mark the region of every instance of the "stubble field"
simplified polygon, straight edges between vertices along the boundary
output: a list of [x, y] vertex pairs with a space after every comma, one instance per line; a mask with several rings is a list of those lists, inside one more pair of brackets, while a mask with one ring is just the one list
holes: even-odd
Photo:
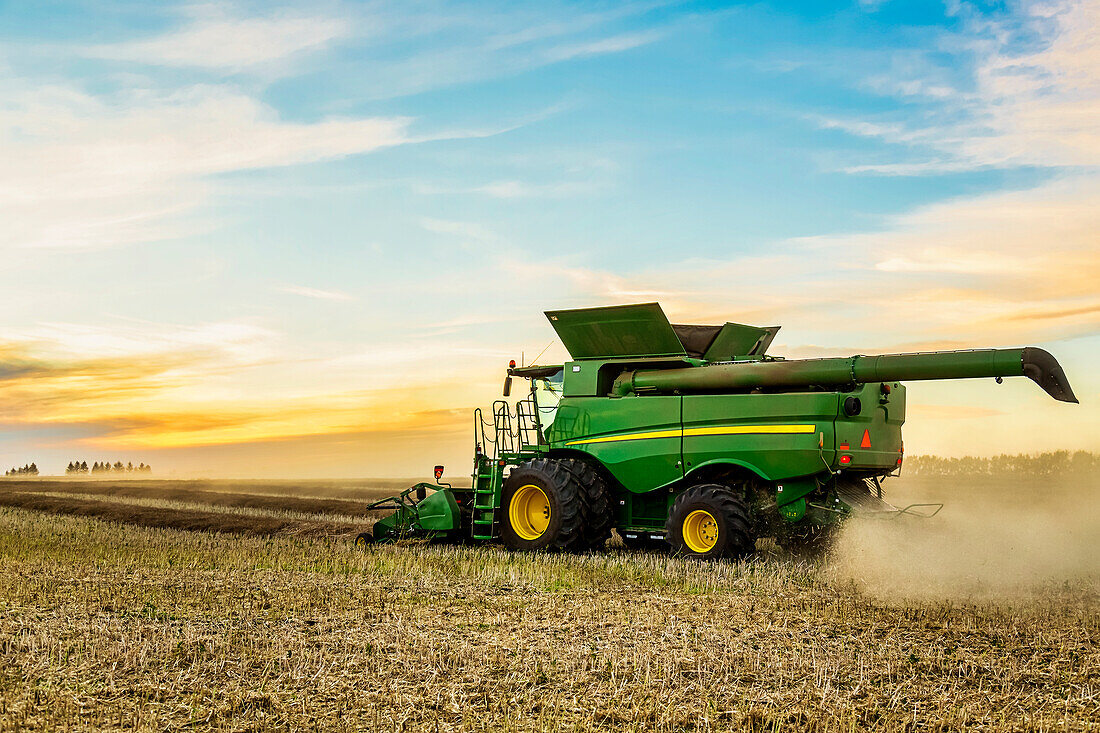
[[1095, 476], [1046, 481], [986, 477], [968, 481], [903, 479], [887, 486], [896, 501], [948, 501], [946, 511], [931, 521], [854, 522], [824, 561], [805, 562], [764, 546], [754, 561], [706, 564], [617, 548], [591, 555], [516, 555], [496, 548], [402, 545], [355, 550], [349, 539], [371, 523], [365, 505], [393, 487], [336, 482], [8, 481], [0, 483], [0, 730], [638, 730], [1095, 730], [1100, 728], [1100, 566], [1094, 550], [1100, 527]]

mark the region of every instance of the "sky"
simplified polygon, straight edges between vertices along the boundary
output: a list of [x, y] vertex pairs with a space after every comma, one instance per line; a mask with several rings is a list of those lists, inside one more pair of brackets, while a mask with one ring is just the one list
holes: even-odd
[[1027, 379], [910, 384], [906, 445], [908, 454], [978, 455], [1100, 448], [1100, 6], [1095, 2], [945, 3], [891, 1], [775, 3], [254, 2], [164, 3], [41, 0], [0, 4], [0, 464], [61, 473], [69, 460], [147, 462], [159, 476], [310, 477], [425, 476], [440, 462], [456, 477], [470, 471], [472, 410], [497, 398], [508, 359], [562, 362], [543, 310], [659, 300], [674, 322], [783, 324], [770, 353], [791, 357], [945, 348], [1041, 345], [1060, 359], [1082, 404], [1055, 403]]

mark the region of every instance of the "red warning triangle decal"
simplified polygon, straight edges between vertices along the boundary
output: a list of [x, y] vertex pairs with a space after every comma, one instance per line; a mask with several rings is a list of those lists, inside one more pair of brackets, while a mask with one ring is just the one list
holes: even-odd
[[871, 442], [869, 433], [869, 429], [865, 429], [861, 443], [860, 448], [871, 448]]

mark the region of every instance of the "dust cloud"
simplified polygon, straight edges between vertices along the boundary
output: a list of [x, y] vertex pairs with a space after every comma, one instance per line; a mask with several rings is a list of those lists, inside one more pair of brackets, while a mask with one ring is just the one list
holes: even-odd
[[918, 502], [943, 502], [945, 508], [931, 520], [903, 516], [891, 519], [864, 518], [851, 521], [832, 550], [829, 565], [838, 580], [853, 582], [869, 594], [885, 599], [938, 600], [978, 600], [1038, 598], [1049, 592], [1080, 594], [1095, 601], [1100, 595], [1100, 554], [1096, 545], [1100, 535], [1100, 475], [1079, 473], [1043, 478], [1004, 476], [901, 478], [884, 483], [888, 501], [899, 507]]

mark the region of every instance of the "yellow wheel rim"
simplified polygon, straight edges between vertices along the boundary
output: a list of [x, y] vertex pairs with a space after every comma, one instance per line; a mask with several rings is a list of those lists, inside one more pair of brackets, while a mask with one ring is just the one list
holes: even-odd
[[688, 515], [683, 522], [682, 533], [685, 544], [695, 553], [705, 553], [713, 549], [717, 542], [718, 536], [718, 526], [716, 521], [710, 513], [704, 510], [695, 510]]
[[538, 486], [529, 484], [521, 487], [513, 494], [509, 506], [509, 517], [511, 526], [519, 537], [528, 541], [538, 539], [546, 530], [549, 524], [551, 514], [550, 503], [544, 491]]

